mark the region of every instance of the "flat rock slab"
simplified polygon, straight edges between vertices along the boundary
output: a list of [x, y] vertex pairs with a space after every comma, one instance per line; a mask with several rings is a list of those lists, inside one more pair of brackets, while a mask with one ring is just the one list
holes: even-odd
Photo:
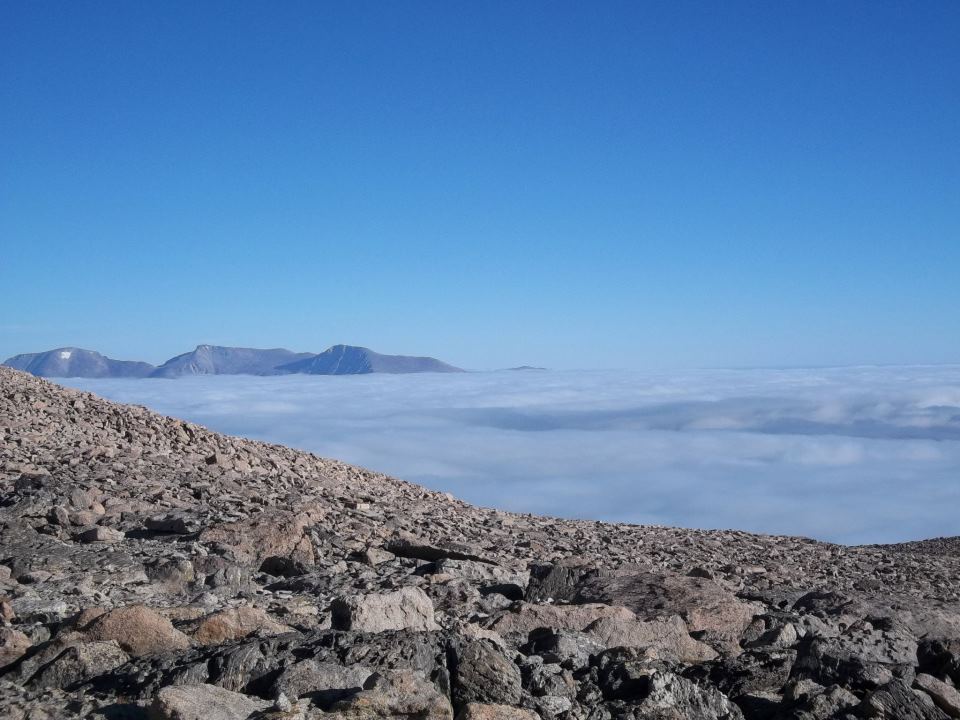
[[423, 590], [415, 587], [407, 587], [396, 591], [387, 593], [362, 595], [337, 598], [332, 605], [332, 625], [336, 629], [376, 633], [391, 630], [403, 630], [426, 631], [435, 630], [439, 628], [435, 621], [433, 603]]
[[150, 720], [245, 720], [258, 711], [266, 710], [272, 704], [267, 702], [209, 684], [197, 684], [166, 687], [160, 690], [150, 707], [149, 714]]

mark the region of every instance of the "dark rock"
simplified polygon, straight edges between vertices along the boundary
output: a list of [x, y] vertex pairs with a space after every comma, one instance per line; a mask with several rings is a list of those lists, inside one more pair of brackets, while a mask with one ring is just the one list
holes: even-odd
[[521, 674], [519, 668], [490, 641], [478, 640], [467, 644], [455, 650], [452, 666], [452, 685], [454, 706], [458, 708], [470, 702], [515, 705], [521, 700]]

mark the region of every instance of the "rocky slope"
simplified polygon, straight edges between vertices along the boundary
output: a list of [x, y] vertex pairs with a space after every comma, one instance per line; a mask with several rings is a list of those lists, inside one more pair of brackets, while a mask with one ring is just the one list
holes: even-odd
[[441, 718], [530, 720], [848, 718], [944, 719], [960, 715], [960, 566], [955, 539], [855, 548], [785, 537], [561, 520], [473, 507], [441, 493], [288, 448], [228, 437], [136, 407], [119, 405], [0, 367], [0, 716], [15, 718], [150, 718], [162, 720], [256, 718]]

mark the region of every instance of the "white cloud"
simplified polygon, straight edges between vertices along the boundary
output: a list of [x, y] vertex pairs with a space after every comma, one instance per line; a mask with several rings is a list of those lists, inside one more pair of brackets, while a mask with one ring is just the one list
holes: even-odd
[[318, 377], [203, 377], [172, 380], [70, 380], [72, 384], [120, 401], [137, 403], [220, 430], [304, 448], [452, 492], [479, 504], [568, 516], [704, 527], [733, 527], [764, 532], [802, 534], [844, 542], [894, 541], [960, 532], [960, 367], [707, 371], [659, 374], [627, 372], [509, 372], [450, 375]]

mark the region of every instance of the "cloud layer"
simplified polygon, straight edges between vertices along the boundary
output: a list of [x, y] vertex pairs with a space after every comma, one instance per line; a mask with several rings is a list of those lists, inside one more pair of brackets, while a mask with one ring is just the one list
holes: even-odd
[[457, 375], [371, 376], [198, 377], [173, 380], [70, 380], [65, 382], [123, 402], [136, 403], [225, 432], [291, 445], [375, 469], [452, 493], [478, 504], [571, 517], [806, 535], [846, 543], [889, 542], [960, 533], [960, 366], [937, 367], [695, 371], [665, 374], [620, 371], [576, 372], [511, 371]]

